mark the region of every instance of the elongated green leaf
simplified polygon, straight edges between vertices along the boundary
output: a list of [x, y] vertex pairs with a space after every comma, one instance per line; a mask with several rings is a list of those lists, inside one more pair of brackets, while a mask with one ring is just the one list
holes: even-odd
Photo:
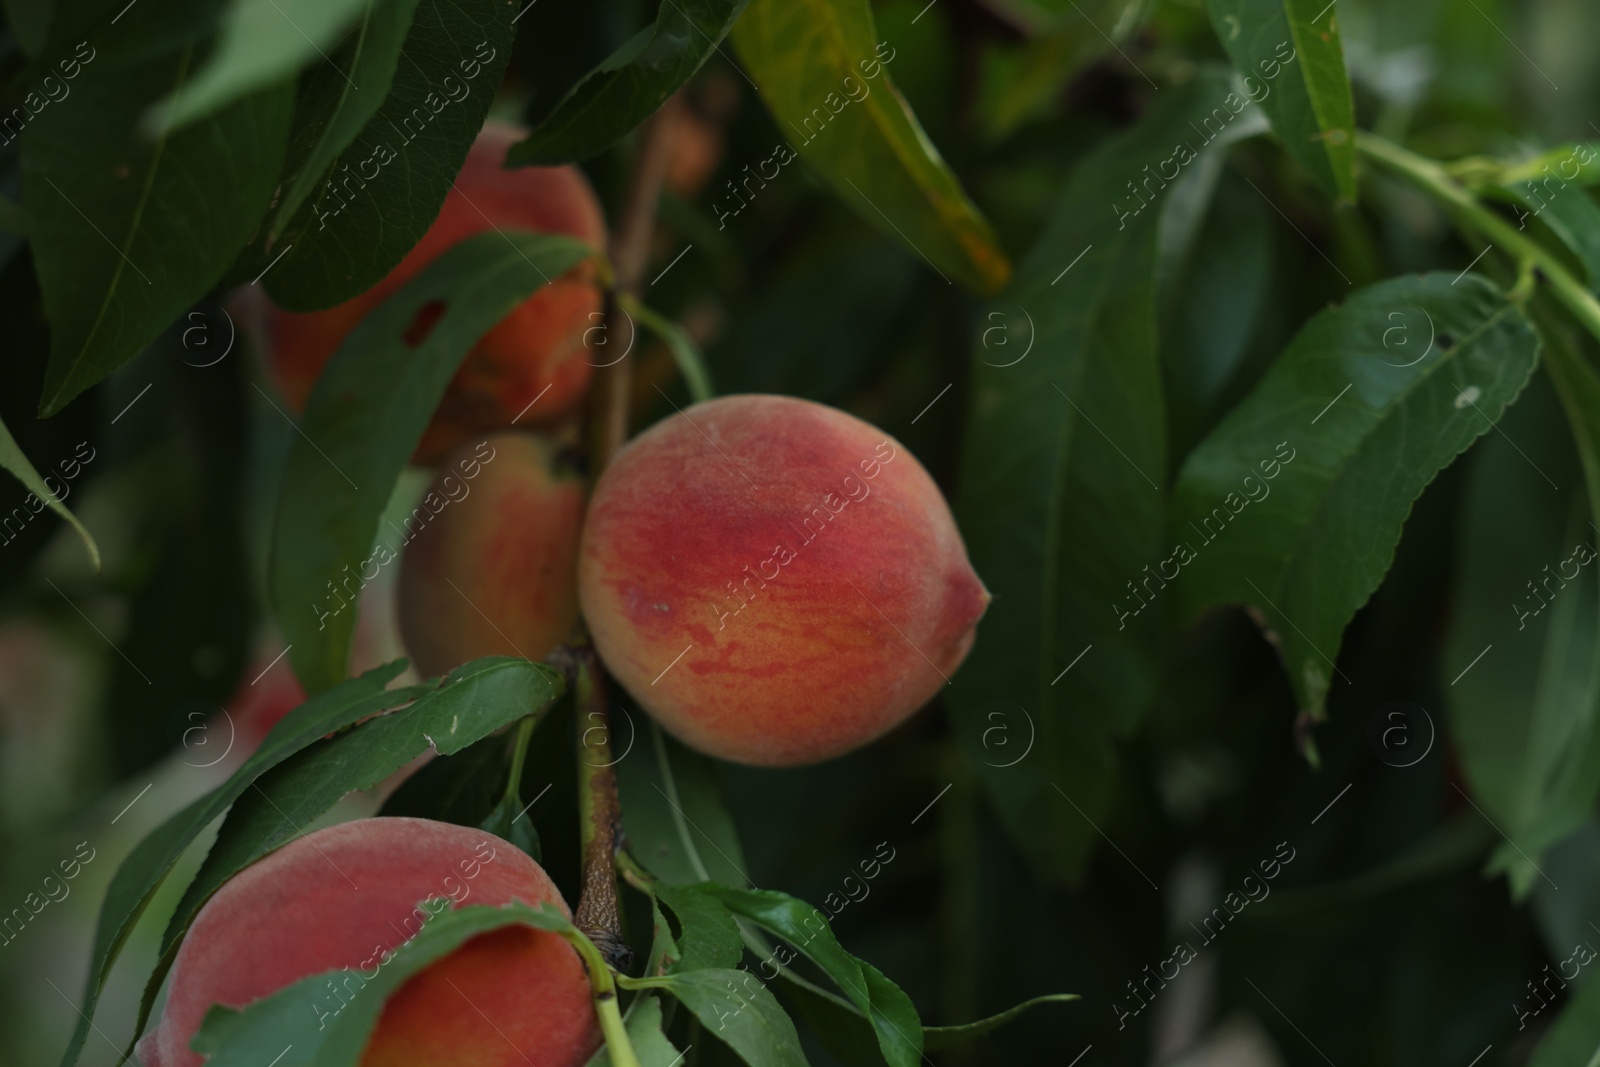
[[924, 1028], [925, 1047], [927, 1051], [936, 1051], [955, 1046], [999, 1028], [1013, 1021], [1034, 1007], [1051, 1003], [1064, 1003], [1078, 1000], [1080, 996], [1073, 994], [1053, 994], [1033, 998], [992, 1016], [966, 1024]]
[[502, 0], [418, 0], [388, 92], [380, 108], [322, 172], [329, 175], [286, 224], [278, 224], [276, 242], [256, 253], [271, 265], [262, 282], [281, 306], [300, 312], [337, 305], [378, 283], [405, 255], [430, 227], [481, 126], [509, 58], [516, 5]]
[[[355, 612], [345, 608], [357, 589], [393, 560], [400, 545], [373, 541], [384, 506], [458, 365], [475, 342], [540, 285], [574, 267], [590, 250], [571, 238], [513, 233], [483, 233], [452, 247], [354, 329], [316, 383], [285, 471], [270, 552], [269, 590], [275, 614], [291, 647], [290, 660], [309, 692], [325, 689], [343, 677]], [[441, 303], [445, 309], [425, 338], [413, 345], [406, 334], [425, 307]]]
[[[261, 1067], [265, 1049], [284, 1050], [273, 1067], [353, 1067], [358, 1063], [386, 1002], [409, 978], [451, 953], [472, 938], [509, 926], [523, 925], [568, 936], [577, 932], [553, 904], [545, 903], [536, 909], [516, 901], [499, 907], [472, 905], [450, 909], [448, 899], [440, 898], [420, 905], [434, 915], [371, 975], [355, 969], [335, 970], [303, 979], [241, 1009], [215, 1006], [208, 1012], [191, 1046], [208, 1057], [207, 1067]], [[330, 978], [341, 988], [357, 990], [337, 1013], [325, 1009]]]
[[[668, 1040], [662, 1031], [662, 1009], [657, 996], [638, 996], [630, 1005], [624, 1017], [625, 1027], [641, 1067], [678, 1067], [684, 1057]], [[604, 1045], [587, 1063], [585, 1067], [613, 1067], [613, 1061]]]
[[4, 423], [0, 420], [0, 467], [12, 473], [31, 493], [30, 499], [50, 508], [69, 523], [83, 541], [95, 571], [101, 570], [101, 558], [98, 545], [85, 526], [65, 505], [61, 497], [52, 491], [28, 459]]
[[1177, 480], [1170, 549], [1149, 560], [1139, 586], [1109, 606], [1120, 617], [1136, 615], [1171, 582], [1184, 620], [1220, 603], [1248, 603], [1278, 647], [1302, 710], [1321, 717], [1344, 629], [1387, 572], [1410, 506], [1436, 474], [1490, 427], [1526, 384], [1535, 364], [1539, 343], [1528, 320], [1481, 276], [1439, 274], [1394, 279], [1360, 290], [1341, 306], [1321, 312], [1302, 328], [1256, 388], [1190, 455]]
[[[1326, 193], [1348, 201], [1355, 200], [1354, 102], [1345, 66], [1336, 5], [1320, 0], [1208, 0], [1213, 25], [1228, 55], [1244, 77], [1243, 94], [1260, 102], [1287, 152], [1306, 167]], [[1227, 106], [1220, 98], [1214, 103], [1219, 110]]]
[[804, 1067], [807, 1063], [794, 1025], [768, 988], [751, 971], [731, 969], [704, 969], [645, 979], [618, 979], [627, 988], [664, 990], [686, 1005], [700, 1021], [704, 1032], [724, 1042], [750, 1067]]
[[696, 72], [714, 52], [742, 12], [748, 0], [675, 0], [660, 5], [654, 25], [639, 33], [576, 84], [537, 127], [508, 153], [508, 166], [553, 165], [590, 159], [624, 137], [653, 113]]
[[729, 909], [713, 894], [700, 887], [657, 883], [655, 897], [668, 907], [678, 921], [679, 933], [673, 938], [668, 930], [666, 950], [660, 962], [665, 964], [669, 973], [710, 968], [730, 968], [738, 963], [743, 953], [743, 944], [738, 927]]
[[226, 782], [177, 813], [138, 844], [119, 868], [108, 889], [97, 926], [80, 1019], [62, 1059], [63, 1067], [74, 1064], [83, 1045], [102, 987], [111, 966], [140, 915], [172, 867], [196, 837], [249, 787], [257, 777], [329, 734], [340, 731], [362, 719], [420, 696], [433, 687], [421, 686], [388, 691], [383, 688], [405, 668], [402, 660], [373, 670], [318, 695], [284, 717], [249, 758]]
[[[753, 0], [731, 36], [764, 102], [795, 150], [866, 220], [892, 234], [941, 273], [985, 294], [1001, 288], [1011, 269], [986, 220], [969, 199], [895, 87], [888, 72], [896, 54], [891, 42], [878, 42], [868, 0]], [[713, 205], [721, 219], [744, 200]]]
[[552, 669], [520, 659], [495, 657], [475, 660], [452, 672], [442, 684], [406, 707], [367, 722], [301, 752], [260, 776], [232, 807], [207, 858], [175, 910], [163, 938], [160, 965], [147, 984], [144, 1011], [152, 1002], [165, 972], [191, 922], [210, 895], [235, 874], [289, 840], [348, 793], [371, 788], [430, 749], [442, 755], [453, 755], [503, 726], [554, 702], [566, 688], [561, 675]]
[[671, 885], [715, 880], [724, 884], [747, 884], [744, 861], [733, 822], [721, 801], [713, 762], [667, 736], [652, 721], [641, 727], [636, 751], [616, 764], [626, 831], [633, 855], [655, 875]]
[[1257, 112], [1246, 109], [1210, 144], [1196, 130], [1199, 119], [1230, 83], [1228, 71], [1204, 67], [1187, 87], [1164, 93], [1141, 123], [1103, 144], [1076, 169], [1038, 245], [1007, 292], [989, 307], [975, 358], [970, 411], [956, 512], [976, 569], [994, 596], [968, 661], [954, 677], [951, 699], [960, 735], [1014, 840], [1041, 872], [1058, 879], [1075, 877], [1090, 849], [1114, 788], [1114, 737], [1135, 725], [1153, 689], [1157, 627], [1152, 616], [1120, 628], [1109, 606], [1157, 555], [1164, 516], [1165, 449], [1163, 402], [1153, 325], [1158, 208], [1126, 189], [1131, 175], [1147, 174], [1145, 196], [1164, 205], [1168, 186], [1208, 151], [1265, 126]]
[[187, 83], [195, 62], [191, 12], [149, 4], [132, 7], [115, 30], [76, 52], [80, 67], [68, 105], [42, 102], [23, 136], [23, 201], [29, 215], [32, 254], [53, 336], [40, 411], [49, 416], [139, 352], [177, 316], [215, 285], [248, 239], [271, 196], [285, 150], [294, 94], [288, 82], [266, 87], [179, 131], [148, 141], [139, 131], [139, 118], [150, 104]]
[[330, 62], [313, 69], [303, 82], [289, 143], [288, 158], [294, 173], [285, 175], [287, 188], [278, 201], [268, 236], [274, 250], [278, 239], [318, 184], [326, 178], [333, 163], [370, 121], [387, 98], [418, 0], [367, 0], [348, 46], [332, 53]]
[[[697, 888], [725, 904], [735, 914], [747, 918], [785, 941], [829, 975], [851, 1002], [870, 1020], [881, 1053], [890, 1067], [911, 1067], [922, 1058], [922, 1026], [910, 998], [883, 975], [842, 949], [821, 911], [793, 897], [772, 890], [736, 889], [710, 883]], [[768, 966], [787, 965], [793, 958], [777, 950]]]
[[[1600, 547], [1582, 473], [1550, 390], [1541, 379], [1504, 418], [1504, 434], [1484, 443], [1467, 482], [1456, 606], [1443, 660], [1457, 749], [1475, 800], [1505, 836], [1491, 856], [1488, 870], [1507, 874], [1515, 896], [1521, 898], [1542, 878], [1541, 853], [1585, 822], [1600, 791], [1600, 597], [1597, 593]], [[1600, 398], [1600, 383], [1559, 335], [1546, 335], [1545, 363], [1569, 397], [1575, 432], [1593, 456], [1600, 416], [1585, 407]]]
[[231, 0], [221, 19], [218, 42], [194, 75], [165, 99], [154, 105], [144, 124], [157, 135], [166, 134], [217, 111], [249, 93], [289, 78], [303, 66], [323, 58], [336, 41], [375, 0]]

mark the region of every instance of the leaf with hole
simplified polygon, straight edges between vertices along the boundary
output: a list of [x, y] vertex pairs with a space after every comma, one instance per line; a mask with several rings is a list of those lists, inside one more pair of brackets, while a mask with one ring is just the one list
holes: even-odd
[[[478, 339], [541, 285], [578, 264], [591, 250], [572, 238], [514, 232], [481, 233], [452, 247], [368, 316], [349, 335], [316, 382], [285, 469], [269, 554], [269, 600], [290, 647], [290, 660], [307, 691], [320, 691], [342, 679], [355, 615], [347, 600], [396, 558], [404, 539], [379, 530], [379, 517], [459, 364]], [[442, 305], [443, 310], [421, 341], [410, 332], [413, 324]]]

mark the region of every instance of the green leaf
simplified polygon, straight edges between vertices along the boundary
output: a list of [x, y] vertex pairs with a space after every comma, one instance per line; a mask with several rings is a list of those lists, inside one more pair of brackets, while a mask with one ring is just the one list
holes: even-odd
[[1500, 291], [1479, 276], [1441, 273], [1392, 279], [1358, 291], [1343, 305], [1320, 312], [1299, 331], [1260, 383], [1190, 455], [1179, 476], [1173, 504], [1172, 547], [1147, 560], [1140, 587], [1107, 606], [1120, 617], [1136, 615], [1173, 580], [1181, 616], [1185, 621], [1218, 604], [1247, 603], [1277, 645], [1301, 709], [1321, 717], [1344, 628], [1377, 587], [1388, 568], [1411, 505], [1437, 473], [1489, 429], [1527, 383], [1539, 346], [1531, 325]]
[[[1079, 12], [1070, 12], [1070, 17], [1050, 20], [1053, 24], [1016, 46], [991, 46], [985, 51], [983, 77], [975, 108], [985, 138], [1000, 142], [1029, 121], [1047, 114], [1067, 85], [1091, 63], [1128, 39], [1147, 21], [1155, 5], [1149, 0], [1085, 0]], [[1103, 36], [1098, 27], [1107, 28]]]
[[[1271, 291], [1273, 236], [1269, 204], [1241, 178], [1231, 172], [1222, 175], [1195, 225], [1191, 243], [1175, 257], [1172, 276], [1158, 279], [1162, 298], [1160, 344], [1165, 392], [1170, 408], [1171, 457], [1180, 458], [1215, 422], [1246, 359]], [[1164, 224], [1163, 244], [1177, 226]]]
[[139, 132], [139, 118], [152, 102], [185, 85], [193, 68], [195, 47], [182, 11], [143, 4], [132, 8], [119, 26], [89, 50], [73, 85], [71, 106], [43, 107], [23, 136], [23, 201], [29, 215], [32, 253], [51, 330], [51, 358], [45, 377], [40, 413], [49, 416], [138, 353], [180, 313], [214, 287], [249, 238], [271, 196], [285, 150], [294, 96], [290, 83], [266, 87], [177, 132], [148, 140]]
[[83, 542], [96, 572], [101, 571], [101, 557], [99, 547], [85, 526], [65, 505], [57, 494], [51, 491], [21, 449], [4, 422], [0, 420], [0, 466], [11, 473], [30, 491], [32, 498], [48, 506], [71, 525]]
[[278, 202], [267, 238], [274, 249], [279, 236], [339, 157], [372, 119], [387, 98], [417, 4], [417, 0], [368, 0], [348, 46], [332, 54], [332, 61], [313, 69], [303, 82], [287, 152], [294, 173], [285, 175], [287, 188]]
[[715, 895], [695, 886], [675, 886], [658, 882], [655, 891], [655, 898], [667, 906], [678, 920], [679, 932], [676, 937], [668, 936], [666, 950], [660, 962], [665, 964], [669, 973], [711, 968], [730, 968], [738, 963], [743, 953], [743, 944], [739, 930], [731, 912]]
[[[482, 233], [453, 246], [352, 330], [315, 385], [285, 470], [270, 550], [269, 595], [296, 672], [310, 693], [329, 687], [343, 677], [355, 612], [344, 610], [348, 598], [394, 558], [399, 546], [374, 542], [383, 508], [458, 366], [474, 343], [541, 284], [567, 271], [589, 253], [588, 247], [571, 238], [510, 232]], [[442, 303], [446, 308], [422, 341], [408, 344], [407, 331], [425, 308]]]
[[96, 929], [83, 1004], [79, 1005], [80, 1018], [62, 1060], [62, 1067], [71, 1067], [83, 1046], [100, 992], [112, 965], [134, 925], [173, 866], [195, 838], [240, 796], [257, 777], [333, 732], [340, 731], [369, 716], [408, 701], [432, 689], [429, 685], [387, 691], [383, 688], [405, 668], [403, 659], [369, 671], [309, 700], [280, 720], [253, 754], [227, 781], [181, 810], [144, 838], [122, 863], [109, 885]]
[[660, 989], [674, 996], [694, 1013], [707, 1033], [729, 1045], [749, 1067], [804, 1067], [807, 1063], [794, 1025], [770, 991], [750, 971], [731, 969], [705, 969], [641, 979], [618, 978], [618, 984], [631, 989]]
[[[1225, 51], [1246, 80], [1231, 98], [1258, 100], [1287, 152], [1307, 168], [1326, 193], [1352, 203], [1356, 195], [1353, 97], [1345, 66], [1336, 7], [1321, 0], [1208, 0], [1212, 23]], [[1212, 103], [1225, 115], [1229, 106], [1221, 96]]]
[[510, 55], [516, 5], [502, 0], [418, 0], [387, 95], [379, 109], [323, 172], [335, 177], [321, 184], [286, 224], [276, 223], [277, 241], [255, 253], [270, 264], [263, 282], [277, 303], [288, 310], [311, 311], [336, 305], [372, 287], [398, 264], [432, 224], [483, 122]]
[[1588, 279], [1590, 292], [1600, 292], [1600, 206], [1580, 187], [1570, 186], [1555, 175], [1551, 175], [1504, 186], [1503, 191], [1528, 209], [1514, 211], [1521, 230], [1533, 219], [1541, 220], [1567, 247], [1579, 261]]
[[[670, 1043], [662, 1031], [662, 1011], [658, 997], [640, 995], [633, 1000], [624, 1016], [626, 1030], [641, 1067], [678, 1067], [684, 1056]], [[606, 1047], [602, 1046], [584, 1067], [612, 1067], [613, 1062]]]
[[[410, 938], [369, 975], [354, 969], [340, 969], [302, 979], [241, 1009], [212, 1006], [190, 1046], [207, 1057], [207, 1067], [262, 1067], [265, 1049], [284, 1049], [273, 1067], [302, 1067], [357, 1064], [389, 997], [414, 975], [458, 949], [469, 939], [515, 924], [571, 936], [577, 932], [555, 905], [546, 902], [537, 909], [516, 901], [499, 907], [472, 905], [451, 909], [447, 899], [439, 898], [419, 905], [435, 914]], [[335, 1013], [327, 1010], [329, 980], [356, 991]]]
[[722, 803], [713, 762], [666, 735], [652, 720], [639, 738], [640, 750], [628, 758], [619, 758], [616, 767], [625, 828], [632, 855], [652, 873], [670, 885], [714, 881], [726, 884], [743, 884], [749, 881], [733, 821]]
[[1011, 1022], [1032, 1008], [1046, 1003], [1064, 1003], [1081, 999], [1077, 994], [1053, 994], [1033, 998], [987, 1018], [961, 1025], [938, 1027], [928, 1027], [924, 1028], [925, 1046], [926, 1051], [936, 1051], [952, 1047], [992, 1031]]
[[[429, 750], [448, 756], [463, 750], [499, 728], [552, 704], [566, 689], [561, 674], [550, 668], [511, 657], [491, 657], [468, 662], [406, 707], [368, 721], [301, 752], [261, 775], [232, 807], [211, 850], [173, 914], [162, 942], [162, 962], [170, 959], [195, 916], [212, 893], [241, 870], [299, 834], [299, 829], [319, 818], [348, 793], [371, 788]], [[159, 970], [146, 990], [152, 998], [161, 982]]]
[[21, 46], [31, 55], [37, 55], [44, 44], [55, 5], [55, 0], [3, 0], [0, 5], [4, 12], [8, 28]]
[[711, 399], [716, 395], [704, 358], [688, 334], [674, 322], [624, 292], [617, 297], [619, 306], [658, 336], [668, 347], [683, 377], [691, 398], [696, 403]]
[[[1578, 464], [1551, 391], [1541, 378], [1505, 417], [1503, 433], [1481, 445], [1467, 480], [1454, 611], [1442, 661], [1456, 746], [1474, 799], [1505, 837], [1490, 857], [1488, 871], [1506, 873], [1515, 897], [1521, 900], [1545, 874], [1539, 861], [1544, 850], [1578, 828], [1589, 815], [1600, 792], [1600, 597], [1597, 593], [1600, 549]], [[1600, 416], [1588, 406], [1600, 399], [1600, 382], [1560, 335], [1546, 333], [1545, 364], [1564, 392], [1579, 448], [1594, 459]]]
[[[967, 196], [893, 84], [887, 69], [896, 56], [892, 44], [878, 42], [868, 0], [753, 0], [731, 35], [762, 97], [786, 138], [792, 136], [789, 159], [796, 150], [855, 211], [925, 259], [939, 274], [990, 294], [1005, 284], [1011, 268], [988, 223]], [[762, 174], [760, 181], [782, 180]]]
[[[1538, 1044], [1528, 1062], [1529, 1067], [1597, 1067], [1600, 1063], [1600, 982], [1591, 978], [1577, 989]], [[1540, 1002], [1519, 988], [1519, 1000], [1513, 1003], [1514, 1010], [1519, 1004], [1523, 1011], [1537, 1016]]]
[[158, 137], [212, 114], [249, 93], [280, 82], [313, 61], [329, 62], [325, 53], [375, 0], [232, 0], [220, 17], [219, 41], [193, 76], [166, 98], [155, 105], [145, 119], [145, 127]]
[[[1182, 169], [1202, 165], [1205, 152], [1263, 128], [1258, 113], [1248, 110], [1208, 146], [1192, 127], [1229, 83], [1228, 71], [1210, 66], [1182, 88], [1164, 92], [1140, 124], [1102, 143], [1074, 172], [1043, 234], [1009, 290], [986, 310], [975, 362], [956, 513], [976, 570], [994, 596], [967, 662], [954, 677], [951, 701], [959, 732], [1012, 838], [1039, 871], [1057, 880], [1075, 877], [1098, 837], [1093, 828], [1110, 804], [1115, 774], [1114, 738], [1134, 727], [1154, 689], [1156, 626], [1151, 618], [1119, 630], [1107, 608], [1158, 551], [1162, 532], [1166, 439], [1154, 324], [1158, 212], [1126, 190], [1131, 175], [1154, 173], [1167, 160]], [[1158, 176], [1147, 180], [1151, 199], [1171, 196]]]
[[[871, 1022], [879, 1048], [890, 1067], [912, 1067], [921, 1059], [921, 1024], [910, 998], [879, 972], [845, 951], [836, 939], [823, 912], [802, 901], [774, 890], [736, 889], [708, 883], [697, 888], [720, 901], [736, 914], [780, 937], [823, 970]], [[794, 958], [775, 951], [770, 961], [761, 966], [785, 966]]]
[[660, 5], [654, 24], [632, 38], [576, 84], [532, 132], [508, 152], [507, 166], [554, 165], [590, 159], [620, 140], [663, 105], [715, 51], [743, 11], [748, 0], [676, 0]]

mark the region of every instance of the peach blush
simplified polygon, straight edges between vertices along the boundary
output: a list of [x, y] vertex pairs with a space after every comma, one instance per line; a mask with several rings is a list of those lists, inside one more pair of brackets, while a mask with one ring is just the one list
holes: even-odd
[[783, 766], [815, 762], [853, 750], [892, 728], [930, 700], [964, 659], [989, 597], [970, 564], [948, 507], [928, 473], [897, 441], [859, 419], [822, 405], [786, 397], [751, 395], [706, 401], [658, 423], [621, 450], [596, 487], [587, 513], [579, 566], [580, 603], [597, 648], [615, 677], [669, 732], [709, 755], [755, 765]]

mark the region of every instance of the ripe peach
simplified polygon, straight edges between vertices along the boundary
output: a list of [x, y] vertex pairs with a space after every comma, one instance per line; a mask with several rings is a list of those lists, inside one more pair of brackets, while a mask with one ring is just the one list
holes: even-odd
[[788, 397], [747, 395], [702, 402], [653, 426], [620, 451], [595, 488], [583, 531], [579, 576], [580, 601], [596, 647], [615, 677], [664, 727], [695, 748], [714, 756], [756, 765], [779, 766], [816, 762], [853, 750], [897, 725], [930, 699], [966, 656], [989, 596], [974, 572], [945, 500], [918, 461], [884, 432], [838, 410]]
[[[424, 917], [417, 904], [427, 898], [449, 897], [456, 905], [554, 902], [567, 911], [559, 892], [539, 865], [515, 846], [480, 830], [413, 818], [374, 818], [345, 823], [305, 835], [248, 867], [223, 886], [198, 913], [172, 967], [169, 996], [160, 1022], [138, 1045], [144, 1067], [199, 1067], [202, 1060], [188, 1045], [211, 1004], [244, 1006], [307, 976], [341, 968], [358, 968], [368, 979], [419, 927]], [[574, 949], [556, 934], [515, 925], [482, 935], [408, 979], [385, 1005], [361, 1061], [363, 1067], [392, 1067], [421, 1063], [471, 1063], [480, 1067], [521, 1067], [530, 1062], [559, 1067], [583, 1065], [600, 1042], [584, 968]], [[306, 1010], [325, 1022], [362, 993], [363, 980], [349, 977], [307, 1000]]]
[[[435, 222], [403, 261], [377, 286], [338, 306], [313, 313], [270, 312], [267, 328], [270, 361], [285, 398], [296, 411], [302, 409], [318, 376], [350, 331], [370, 312], [448, 248], [467, 237], [499, 227], [573, 235], [601, 249], [605, 241], [604, 220], [598, 200], [581, 171], [574, 167], [504, 169], [505, 151], [523, 135], [517, 128], [492, 122], [480, 132]], [[430, 463], [483, 430], [506, 426], [527, 408], [520, 424], [545, 425], [572, 412], [581, 400], [593, 371], [583, 340], [602, 304], [589, 264], [543, 286], [485, 335], [463, 361], [417, 451], [418, 462]]]
[[439, 675], [473, 658], [489, 655], [519, 655], [539, 660], [572, 636], [577, 624], [577, 551], [585, 500], [584, 482], [576, 471], [561, 464], [557, 444], [544, 436], [511, 431], [499, 433], [447, 463], [424, 502], [436, 501], [440, 509], [417, 530], [409, 519], [399, 578], [399, 611], [402, 640], [419, 673]]

